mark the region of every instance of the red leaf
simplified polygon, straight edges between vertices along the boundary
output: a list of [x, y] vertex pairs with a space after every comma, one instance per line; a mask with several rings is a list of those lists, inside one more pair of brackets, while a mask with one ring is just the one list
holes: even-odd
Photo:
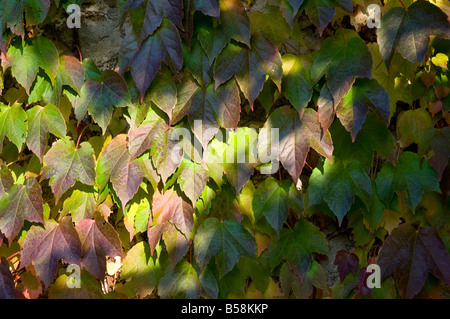
[[345, 250], [342, 250], [338, 251], [335, 258], [334, 265], [337, 265], [341, 283], [347, 275], [351, 272], [351, 273], [355, 273], [358, 267], [359, 263], [359, 258], [353, 253], [349, 253], [349, 252]]
[[121, 242], [118, 234], [110, 223], [106, 222], [99, 213], [95, 213], [94, 219], [85, 219], [77, 224], [76, 229], [80, 237], [83, 254], [82, 264], [89, 272], [100, 280], [104, 278], [106, 269], [106, 256], [114, 257], [117, 256], [124, 257], [122, 250]]

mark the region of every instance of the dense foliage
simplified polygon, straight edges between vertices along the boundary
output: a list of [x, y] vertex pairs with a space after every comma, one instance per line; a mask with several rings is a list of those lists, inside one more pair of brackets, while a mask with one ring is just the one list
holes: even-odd
[[[45, 28], [68, 15], [65, 8], [82, 0], [7, 0], [0, 3], [1, 99], [0, 110], [0, 298], [234, 298], [388, 298], [439, 297], [450, 282], [450, 167], [450, 107], [448, 62], [450, 54], [448, 2], [437, 0], [288, 0], [270, 1], [210, 0], [117, 0], [121, 24], [131, 26], [123, 39], [117, 69], [100, 71], [92, 59], [82, 59], [77, 47], [64, 48]], [[354, 19], [365, 14], [368, 4], [379, 4], [382, 16], [380, 28], [370, 28]], [[368, 265], [377, 263], [381, 270], [382, 288], [367, 288]], [[323, 262], [332, 258], [340, 275], [334, 286], [328, 287]], [[332, 255], [329, 246], [336, 236], [348, 236], [353, 246]], [[81, 288], [72, 288], [66, 283], [74, 264], [81, 266]], [[319, 33], [320, 49], [314, 50], [305, 36]]]

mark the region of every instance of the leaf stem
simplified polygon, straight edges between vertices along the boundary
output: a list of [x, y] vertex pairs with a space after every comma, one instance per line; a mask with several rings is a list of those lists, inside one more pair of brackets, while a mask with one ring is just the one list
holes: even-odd
[[403, 2], [401, 1], [403, 0], [399, 0], [399, 1], [405, 10], [407, 9], [407, 8]]
[[298, 50], [300, 49], [298, 49], [288, 42], [287, 41], [283, 43], [286, 44], [289, 46], [300, 55], [302, 53]]
[[8, 260], [12, 258], [20, 253], [20, 251], [19, 251], [15, 253], [6, 258]]
[[9, 166], [15, 163], [23, 160], [32, 156], [34, 154], [32, 153], [30, 154], [28, 154], [24, 156], [20, 157], [13, 161], [7, 164], [6, 166]]
[[82, 136], [84, 132], [89, 125], [86, 125], [82, 130], [78, 136], [76, 146], [76, 148], [77, 150]]
[[345, 45], [347, 45], [347, 42], [344, 35], [343, 30], [341, 25], [340, 27], [340, 31]]

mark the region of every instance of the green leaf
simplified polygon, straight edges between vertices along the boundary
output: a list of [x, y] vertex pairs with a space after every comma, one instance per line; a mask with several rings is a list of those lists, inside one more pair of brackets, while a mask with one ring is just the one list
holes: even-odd
[[347, 164], [337, 161], [333, 165], [329, 161], [325, 161], [322, 169], [316, 167], [310, 177], [308, 192], [309, 206], [325, 201], [334, 214], [338, 219], [340, 225], [344, 217], [349, 210], [354, 201], [355, 194], [367, 205], [369, 205], [372, 197], [372, 188], [370, 179], [362, 165], [358, 161], [354, 161]]
[[77, 101], [74, 107], [75, 115], [79, 122], [82, 121], [87, 111], [103, 130], [104, 134], [111, 120], [113, 112], [113, 105], [120, 107], [125, 107], [131, 103], [127, 85], [124, 79], [117, 73], [110, 70], [106, 70], [101, 75], [101, 80], [94, 77], [88, 80], [81, 89], [81, 96]]
[[430, 157], [429, 157], [428, 161], [431, 167], [433, 167], [437, 172], [439, 176], [439, 180], [441, 180], [443, 176], [444, 171], [448, 163], [450, 156], [450, 127], [446, 127], [439, 129], [431, 128], [424, 133], [420, 141], [419, 146], [418, 156], [421, 157], [428, 153]]
[[252, 204], [256, 221], [257, 221], [264, 216], [268, 222], [279, 235], [289, 212], [288, 209], [287, 195], [285, 189], [279, 184], [277, 180], [272, 177], [266, 179], [259, 185], [254, 194]]
[[325, 74], [327, 81], [327, 85], [336, 105], [338, 105], [347, 92], [349, 91], [357, 77], [372, 78], [371, 70], [372, 68], [372, 57], [368, 48], [363, 40], [358, 36], [354, 36], [346, 42], [342, 39], [324, 42], [314, 63], [311, 68], [311, 80], [315, 83]]
[[401, 154], [399, 159], [395, 166], [389, 163], [385, 164], [380, 171], [375, 179], [378, 195], [381, 201], [387, 205], [391, 202], [394, 192], [400, 192], [405, 191], [407, 195], [406, 204], [414, 210], [415, 210], [423, 194], [426, 190], [440, 192], [439, 182], [437, 174], [428, 164], [426, 160], [422, 161], [420, 168], [417, 154], [409, 152], [405, 152]]
[[225, 84], [216, 89], [210, 84], [207, 88], [195, 87], [195, 91], [185, 92], [182, 100], [176, 105], [177, 119], [183, 114], [187, 114], [191, 128], [194, 134], [201, 143], [205, 150], [209, 142], [219, 130], [220, 127], [227, 128], [236, 128], [240, 119], [240, 113], [241, 111], [239, 90], [234, 80], [230, 80]]
[[10, 46], [6, 55], [6, 59], [2, 60], [2, 66], [6, 69], [10, 67], [12, 74], [17, 80], [26, 90], [27, 94], [30, 92], [30, 88], [38, 73], [39, 68], [43, 69], [49, 77], [53, 85], [58, 72], [59, 64], [59, 57], [58, 52], [54, 44], [49, 40], [43, 37], [37, 37], [31, 41], [31, 43], [15, 40]]
[[229, 33], [232, 38], [237, 41], [245, 44], [249, 47], [251, 46], [250, 41], [251, 32], [250, 21], [245, 8], [240, 0], [220, 0], [220, 17], [221, 21], [226, 27], [225, 32]]
[[340, 121], [335, 121], [330, 129], [331, 134], [333, 137], [334, 150], [333, 155], [337, 158], [345, 162], [351, 162], [355, 160], [354, 154], [358, 154], [358, 159], [367, 169], [371, 166], [373, 157], [374, 156], [373, 151], [377, 152], [384, 157], [392, 161], [394, 160], [393, 152], [394, 148], [394, 138], [391, 132], [381, 120], [374, 114], [370, 112], [367, 116], [365, 121], [354, 142], [352, 142], [350, 134], [345, 130]]
[[244, 256], [251, 257], [255, 255], [256, 251], [254, 240], [248, 232], [244, 229], [242, 225], [235, 221], [231, 220], [220, 221], [215, 218], [207, 218], [199, 228], [194, 239], [194, 250], [196, 261], [202, 269], [207, 265], [211, 257], [215, 256], [216, 263], [219, 271], [220, 278], [233, 269], [240, 256]]
[[162, 110], [170, 117], [175, 106], [177, 102], [177, 90], [173, 75], [167, 68], [163, 68], [158, 74], [153, 81], [149, 89], [148, 96], [150, 100]]
[[312, 96], [312, 88], [313, 84], [310, 78], [310, 72], [312, 61], [308, 56], [297, 56], [290, 54], [285, 54], [282, 56], [283, 66], [283, 89], [287, 97], [296, 110], [302, 115], [305, 107], [306, 107]]
[[54, 143], [51, 148], [44, 157], [44, 163], [46, 163], [41, 172], [44, 179], [50, 178], [50, 185], [55, 196], [56, 203], [67, 190], [74, 185], [77, 180], [87, 185], [94, 185], [95, 175], [95, 170], [94, 151], [92, 147], [88, 142], [82, 142], [76, 150], [74, 142], [67, 138], [61, 139]]
[[227, 45], [231, 38], [231, 34], [227, 30], [226, 25], [222, 23], [220, 24], [215, 24], [210, 21], [199, 21], [196, 25], [197, 34], [197, 38], [209, 59], [209, 63], [212, 64], [216, 58], [222, 51]]
[[290, 26], [286, 22], [277, 6], [266, 6], [264, 12], [253, 11], [249, 13], [251, 28], [253, 32], [260, 32], [278, 48], [283, 42], [289, 38], [290, 30]]
[[353, 13], [353, 4], [351, 0], [307, 0], [305, 7], [305, 11], [310, 19], [318, 29], [320, 37], [322, 35], [323, 31], [332, 20], [336, 13], [335, 6], [339, 7], [343, 9], [349, 13]]
[[49, 132], [60, 138], [65, 138], [67, 129], [65, 121], [59, 109], [53, 105], [49, 104], [44, 107], [37, 105], [27, 111], [28, 122], [29, 130], [28, 128], [27, 144], [28, 148], [35, 153], [40, 160], [42, 162], [46, 146], [47, 146], [47, 136]]
[[[320, 154], [326, 157], [331, 161], [331, 156], [333, 151], [333, 147], [330, 133], [328, 132], [323, 136], [321, 127], [317, 119], [317, 113], [313, 110], [309, 108], [304, 109], [304, 113], [301, 119], [298, 112], [288, 106], [284, 106], [275, 110], [269, 117], [260, 132], [258, 142], [258, 151], [260, 159], [268, 156], [268, 154], [276, 154], [278, 159], [289, 173], [296, 184], [306, 160], [310, 147], [314, 149]], [[272, 140], [271, 131], [272, 128], [279, 129], [279, 143]]]
[[400, 147], [405, 148], [414, 143], [419, 144], [422, 138], [427, 130], [433, 127], [432, 119], [427, 111], [421, 108], [420, 109], [408, 110], [399, 114], [397, 120], [397, 124], [396, 128], [397, 136]]
[[207, 55], [201, 45], [199, 41], [197, 41], [192, 45], [189, 52], [187, 47], [184, 54], [185, 58], [185, 64], [191, 73], [191, 74], [200, 85], [200, 86], [205, 87], [211, 82], [210, 67], [211, 64]]
[[23, 109], [21, 105], [17, 103], [9, 107], [0, 102], [0, 151], [3, 147], [3, 142], [5, 135], [12, 142], [16, 145], [18, 150], [20, 151], [26, 139], [28, 131], [27, 114]]
[[242, 91], [249, 102], [252, 109], [255, 101], [262, 89], [268, 75], [277, 85], [279, 89], [281, 88], [282, 68], [282, 63], [280, 55], [278, 51], [273, 44], [262, 35], [256, 35], [252, 37], [251, 50], [245, 47], [234, 43], [229, 44], [216, 59], [214, 71], [215, 89], [230, 79], [234, 74]]
[[180, 188], [191, 201], [192, 204], [195, 204], [197, 200], [200, 196], [205, 188], [206, 185], [209, 178], [207, 174], [207, 170], [201, 165], [183, 158], [176, 172], [172, 177], [177, 179], [177, 183], [180, 187]]
[[429, 38], [432, 35], [436, 35], [448, 33], [449, 24], [445, 13], [441, 11], [438, 7], [429, 2], [422, 0], [418, 0], [410, 5], [408, 8], [398, 7], [391, 8], [382, 18], [380, 27], [377, 31], [377, 39], [382, 57], [389, 67], [396, 48], [403, 57], [411, 62], [421, 62], [424, 58], [428, 50]]
[[91, 192], [88, 192], [77, 189], [75, 189], [71, 195], [64, 201], [62, 210], [59, 216], [71, 215], [73, 220], [75, 224], [78, 224], [81, 220], [85, 219], [89, 219], [93, 218], [96, 206], [96, 201], [95, 194]]
[[363, 79], [358, 79], [351, 88], [336, 108], [336, 114], [347, 131], [351, 132], [352, 142], [354, 142], [358, 133], [362, 126], [366, 118], [369, 108], [380, 116], [384, 120], [387, 126], [390, 114], [389, 96], [383, 87], [373, 80]]
[[20, 231], [24, 224], [24, 220], [40, 223], [44, 223], [43, 216], [44, 209], [43, 206], [42, 191], [40, 186], [36, 179], [32, 178], [26, 180], [26, 185], [14, 184], [8, 193], [4, 194], [0, 201], [0, 230], [9, 241], [11, 243]]
[[160, 279], [158, 287], [158, 291], [161, 297], [166, 299], [170, 298], [185, 299], [196, 299], [200, 296], [202, 288], [200, 281], [196, 272], [194, 268], [186, 261], [181, 261], [173, 270], [168, 272], [165, 276]]
[[142, 182], [143, 175], [139, 165], [131, 159], [127, 146], [127, 136], [124, 134], [119, 134], [113, 139], [112, 139], [101, 154], [97, 163], [96, 172], [96, 182], [99, 186], [101, 190], [104, 188], [109, 180], [111, 181], [113, 187], [121, 202], [123, 210], [124, 209], [129, 200], [133, 198]]
[[142, 102], [146, 91], [155, 77], [158, 71], [161, 67], [161, 63], [164, 62], [174, 71], [178, 71], [182, 68], [183, 60], [181, 45], [181, 40], [178, 32], [176, 28], [170, 21], [163, 19], [162, 25], [139, 46], [135, 35], [132, 33], [127, 34], [122, 43], [121, 50], [119, 54], [119, 66], [121, 74], [124, 74], [127, 69], [130, 69], [133, 79], [140, 94]]
[[12, 32], [20, 36], [24, 37], [24, 18], [23, 11], [25, 11], [26, 26], [30, 26], [35, 25], [42, 23], [46, 16], [49, 10], [50, 4], [50, 0], [18, 0], [16, 1], [8, 1], [4, 3], [3, 13], [1, 18], [6, 25], [10, 28]]
[[11, 172], [6, 165], [1, 165], [0, 168], [0, 199], [5, 193], [9, 193], [14, 184], [14, 179]]
[[221, 163], [223, 163], [223, 169], [229, 182], [235, 189], [237, 195], [253, 173], [257, 158], [257, 133], [255, 129], [244, 127], [240, 127], [236, 130], [231, 132], [227, 132], [226, 148], [224, 150]]
[[279, 238], [272, 241], [267, 251], [266, 250], [260, 258], [268, 258], [268, 264], [272, 269], [279, 264], [284, 258], [286, 260], [290, 268], [296, 275], [302, 279], [311, 267], [313, 260], [313, 252], [326, 255], [328, 254], [328, 243], [323, 233], [315, 226], [311, 223], [300, 219], [295, 225], [293, 230], [289, 230], [285, 228], [281, 231]]
[[139, 242], [132, 247], [127, 253], [123, 261], [123, 264], [121, 272], [121, 279], [127, 280], [131, 279], [134, 284], [135, 290], [141, 299], [152, 294], [153, 291], [157, 286], [160, 270], [157, 262], [155, 263], [151, 256], [149, 245], [145, 242]]

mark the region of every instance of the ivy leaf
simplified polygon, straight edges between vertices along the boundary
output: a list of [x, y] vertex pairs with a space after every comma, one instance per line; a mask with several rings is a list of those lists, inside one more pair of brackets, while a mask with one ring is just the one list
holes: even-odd
[[200, 21], [196, 26], [197, 34], [197, 38], [208, 57], [210, 65], [212, 64], [216, 58], [222, 51], [227, 45], [231, 39], [231, 35], [226, 30], [225, 24], [214, 24], [210, 21]]
[[85, 219], [79, 222], [76, 226], [76, 230], [79, 236], [83, 253], [83, 257], [81, 263], [90, 273], [100, 280], [104, 279], [106, 268], [106, 256], [114, 257], [117, 256], [124, 257], [119, 236], [113, 226], [104, 220], [104, 219], [99, 213], [95, 213], [94, 219]]
[[190, 51], [184, 46], [185, 50], [184, 57], [185, 55], [185, 65], [189, 70], [191, 74], [200, 85], [202, 87], [206, 87], [211, 82], [210, 69], [211, 64], [208, 57], [206, 53], [199, 42], [198, 40], [191, 46]]
[[272, 177], [269, 177], [260, 184], [253, 195], [252, 205], [255, 217], [255, 221], [257, 221], [264, 216], [273, 229], [279, 234], [287, 218], [289, 212], [288, 209], [288, 198], [285, 189], [279, 184], [277, 180]]
[[34, 177], [26, 180], [26, 185], [16, 184], [12, 187], [8, 193], [4, 194], [0, 201], [0, 230], [3, 234], [11, 242], [15, 238], [22, 228], [24, 224], [24, 219], [32, 222], [43, 223], [43, 213], [44, 211], [41, 187]]
[[182, 149], [177, 148], [178, 145], [172, 137], [173, 132], [174, 128], [170, 126], [170, 128], [163, 132], [159, 131], [153, 138], [151, 153], [152, 160], [156, 168], [159, 175], [161, 176], [163, 184], [165, 184], [167, 180], [176, 170], [180, 163], [172, 158], [175, 156], [182, 156]]
[[44, 155], [44, 161], [46, 164], [42, 169], [42, 179], [50, 178], [50, 185], [55, 196], [56, 203], [67, 190], [74, 185], [77, 180], [87, 185], [94, 185], [95, 175], [95, 170], [94, 151], [92, 147], [87, 141], [80, 144], [78, 149], [75, 148], [74, 142], [68, 139], [60, 139], [52, 145], [51, 149]]
[[172, 178], [176, 180], [181, 189], [191, 201], [192, 204], [195, 204], [197, 200], [201, 195], [206, 186], [207, 182], [209, 178], [206, 169], [201, 165], [183, 158], [176, 172]]
[[372, 196], [372, 190], [371, 181], [367, 173], [359, 161], [355, 161], [345, 164], [340, 161], [336, 161], [333, 165], [329, 161], [325, 161], [322, 168], [316, 167], [310, 177], [308, 190], [309, 206], [325, 201], [338, 219], [340, 225], [343, 218], [350, 208], [354, 201], [354, 196], [357, 195], [368, 207]]
[[250, 41], [251, 34], [251, 30], [250, 21], [244, 6], [240, 0], [220, 0], [220, 21], [227, 27], [224, 31], [229, 33], [232, 38], [237, 41], [245, 44], [249, 47], [251, 46]]
[[3, 147], [3, 141], [5, 136], [9, 138], [10, 141], [14, 143], [19, 151], [21, 150], [27, 136], [28, 123], [27, 122], [27, 114], [22, 108], [21, 104], [15, 104], [9, 107], [0, 102], [0, 151]]
[[407, 197], [405, 201], [414, 211], [421, 199], [422, 195], [425, 191], [433, 191], [440, 192], [439, 183], [437, 174], [428, 164], [426, 160], [422, 161], [420, 168], [417, 154], [409, 152], [405, 152], [401, 154], [395, 167], [390, 163], [386, 163], [379, 172], [375, 180], [378, 194], [381, 201], [386, 204], [389, 204], [393, 196], [394, 192], [406, 191]]
[[24, 41], [14, 41], [10, 46], [4, 60], [2, 58], [2, 65], [5, 70], [11, 66], [11, 73], [25, 89], [27, 93], [30, 93], [30, 88], [36, 77], [40, 67], [44, 70], [53, 84], [58, 72], [59, 64], [59, 54], [54, 44], [49, 40], [44, 37], [37, 37], [29, 43]]
[[400, 147], [405, 148], [414, 143], [418, 144], [421, 142], [422, 138], [426, 132], [434, 126], [431, 118], [429, 113], [423, 109], [419, 108], [414, 110], [409, 110], [402, 112], [398, 115], [397, 122], [396, 131], [398, 140]]
[[10, 267], [8, 262], [6, 258], [2, 257], [1, 256], [0, 265], [0, 299], [14, 299], [14, 294], [15, 286], [14, 279], [10, 271]]
[[286, 96], [294, 107], [300, 114], [302, 117], [303, 110], [311, 99], [312, 95], [312, 88], [313, 84], [310, 79], [310, 70], [312, 63], [310, 59], [306, 56], [297, 56], [290, 54], [285, 54], [282, 56], [283, 66], [283, 86]]
[[2, 18], [4, 23], [10, 28], [12, 32], [20, 36], [24, 37], [24, 30], [23, 11], [25, 11], [26, 26], [36, 25], [42, 23], [46, 16], [49, 10], [50, 4], [50, 0], [18, 0], [16, 1], [8, 1], [4, 3]]
[[357, 134], [361, 128], [366, 118], [369, 108], [381, 116], [387, 126], [390, 114], [390, 109], [389, 96], [383, 87], [374, 80], [362, 79], [358, 79], [339, 104], [336, 109], [336, 114], [347, 131], [351, 132], [352, 142], [354, 142]]
[[164, 18], [161, 27], [144, 41], [140, 47], [134, 33], [129, 33], [123, 40], [119, 57], [119, 67], [122, 74], [129, 68], [133, 79], [140, 94], [142, 102], [146, 91], [155, 77], [161, 67], [161, 63], [164, 62], [174, 71], [178, 71], [182, 68], [183, 60], [181, 46], [181, 39], [175, 26], [169, 21]]
[[162, 24], [164, 18], [168, 19], [182, 30], [183, 26], [182, 22], [184, 13], [183, 6], [183, 1], [177, 0], [140, 0], [138, 1], [130, 0], [128, 7], [130, 11], [130, 20], [134, 31], [138, 39], [138, 45], [140, 46], [144, 39], [153, 34], [158, 27]]
[[[332, 156], [333, 148], [330, 132], [326, 132], [323, 136], [316, 112], [309, 108], [305, 109], [302, 119], [300, 119], [299, 113], [288, 106], [284, 106], [275, 110], [269, 117], [259, 133], [258, 146], [259, 157], [262, 158], [264, 154], [278, 154], [278, 159], [289, 173], [296, 184], [305, 163], [310, 147], [314, 148], [317, 152], [332, 161], [331, 154]], [[279, 129], [279, 143], [273, 142], [270, 133], [272, 128]]]
[[151, 148], [154, 143], [154, 139], [162, 138], [162, 136], [167, 129], [167, 125], [163, 119], [157, 113], [150, 109], [144, 121], [136, 128], [131, 127], [128, 133], [128, 145], [130, 154], [133, 159], [138, 157]]
[[448, 163], [450, 156], [450, 127], [445, 127], [441, 129], [432, 128], [426, 131], [421, 140], [419, 146], [418, 156], [421, 157], [428, 152], [431, 155], [428, 160], [430, 166], [434, 168], [438, 174], [440, 180], [441, 180], [445, 169]]
[[9, 193], [11, 189], [14, 185], [14, 179], [11, 173], [11, 172], [6, 165], [1, 165], [0, 168], [0, 200], [4, 194]]
[[247, 183], [254, 170], [254, 166], [256, 165], [257, 157], [257, 133], [254, 129], [246, 127], [239, 127], [238, 129], [228, 134], [226, 143], [226, 147], [222, 157], [223, 169], [229, 182], [235, 189], [237, 195], [245, 184]]
[[354, 273], [355, 275], [359, 264], [359, 260], [358, 256], [345, 250], [339, 250], [336, 254], [334, 265], [337, 265], [341, 284], [344, 279], [349, 273]]
[[207, 218], [198, 229], [194, 241], [194, 249], [196, 261], [202, 269], [207, 265], [211, 257], [215, 256], [216, 263], [219, 271], [219, 277], [221, 278], [233, 268], [237, 262], [240, 256], [254, 257], [256, 250], [254, 241], [251, 235], [245, 230], [241, 224], [233, 220], [220, 221], [215, 218]]
[[[168, 252], [172, 267], [185, 255], [189, 247], [189, 240], [193, 225], [193, 207], [187, 203], [172, 190], [168, 190], [163, 195], [157, 192], [153, 195], [152, 210], [148, 224], [147, 234], [152, 255], [162, 235], [165, 242], [169, 242]], [[179, 235], [173, 232], [182, 232]], [[176, 245], [171, 245], [175, 241]]]
[[172, 111], [175, 107], [177, 103], [177, 88], [174, 80], [173, 75], [167, 68], [163, 68], [158, 74], [155, 78], [151, 84], [149, 91], [149, 97], [151, 101], [167, 114], [170, 118], [172, 114]]
[[112, 139], [101, 154], [97, 163], [96, 172], [96, 182], [102, 190], [110, 179], [111, 180], [112, 185], [122, 204], [122, 209], [124, 209], [129, 200], [135, 195], [138, 190], [143, 178], [143, 175], [139, 165], [135, 162], [132, 161], [127, 147], [127, 134], [119, 134], [113, 139]]
[[36, 81], [32, 87], [28, 100], [29, 103], [38, 102], [42, 100], [48, 104], [59, 105], [62, 91], [63, 93], [64, 86], [68, 86], [79, 94], [84, 83], [85, 73], [82, 63], [77, 58], [63, 55], [59, 58], [60, 62], [54, 86], [48, 76], [42, 72], [38, 73]]
[[269, 266], [273, 268], [285, 259], [290, 267], [298, 277], [302, 279], [309, 269], [311, 268], [312, 258], [314, 252], [326, 255], [328, 254], [328, 243], [323, 233], [315, 226], [311, 223], [300, 219], [295, 225], [293, 230], [289, 230], [285, 228], [281, 231], [279, 238], [271, 242], [267, 251], [263, 252], [263, 256], [269, 260]]
[[63, 217], [59, 224], [52, 220], [45, 221], [45, 228], [34, 226], [28, 231], [23, 242], [20, 261], [20, 268], [24, 268], [32, 263], [39, 277], [44, 283], [47, 288], [56, 274], [58, 266], [58, 262], [61, 258], [66, 262], [72, 264], [80, 265], [82, 252], [80, 240], [70, 217]]
[[337, 6], [352, 14], [353, 10], [353, 4], [351, 0], [307, 0], [305, 7], [305, 11], [308, 16], [313, 23], [318, 29], [320, 37], [322, 35], [323, 31], [326, 27], [332, 20], [336, 13], [335, 7]]
[[241, 109], [240, 102], [239, 90], [234, 80], [230, 80], [226, 84], [221, 86], [215, 90], [212, 84], [205, 89], [198, 87], [185, 102], [184, 107], [181, 102], [177, 106], [177, 110], [182, 106], [182, 110], [177, 111], [188, 115], [191, 128], [194, 134], [200, 141], [205, 150], [209, 142], [219, 130], [220, 127], [227, 128], [236, 128], [239, 122]]
[[249, 14], [250, 21], [252, 30], [258, 30], [255, 32], [260, 32], [268, 39], [278, 48], [283, 42], [289, 38], [290, 30], [290, 26], [286, 22], [277, 6], [267, 6], [264, 11], [265, 12], [254, 11]]
[[230, 79], [234, 74], [242, 91], [249, 102], [252, 109], [255, 101], [262, 89], [268, 75], [276, 84], [281, 90], [282, 64], [280, 54], [274, 45], [262, 35], [254, 35], [252, 38], [251, 49], [230, 42], [216, 59], [214, 71], [215, 89]]
[[125, 107], [131, 103], [127, 85], [124, 79], [117, 73], [110, 70], [106, 70], [101, 75], [101, 80], [95, 78], [91, 78], [85, 83], [81, 89], [81, 96], [77, 101], [74, 107], [75, 115], [79, 122], [83, 119], [87, 111], [103, 130], [104, 134], [111, 120], [113, 112], [113, 105], [120, 107]]
[[206, 15], [217, 18], [221, 17], [220, 16], [220, 10], [219, 1], [217, 0], [195, 0], [194, 3], [194, 9], [202, 12]]
[[405, 223], [394, 229], [390, 235], [384, 242], [378, 254], [377, 263], [380, 267], [381, 271], [381, 280], [385, 279], [393, 273], [401, 294], [403, 298], [412, 298], [419, 293], [425, 283], [429, 271], [436, 277], [447, 284], [450, 284], [450, 258], [445, 246], [434, 227], [427, 226], [417, 231], [412, 225]]
[[408, 8], [398, 7], [394, 7], [389, 10], [383, 16], [380, 27], [377, 31], [377, 39], [382, 57], [388, 67], [389, 66], [396, 48], [403, 57], [411, 62], [421, 62], [424, 58], [428, 50], [429, 36], [448, 33], [449, 25], [446, 14], [436, 6], [429, 2], [423, 0], [419, 0], [411, 4]]
[[158, 292], [162, 298], [195, 299], [199, 298], [202, 288], [200, 281], [196, 272], [192, 265], [186, 261], [182, 261], [171, 271], [167, 272], [165, 276], [160, 279], [158, 287]]
[[282, 14], [285, 19], [289, 24], [292, 28], [294, 21], [295, 16], [296, 16], [299, 11], [301, 5], [303, 4], [304, 0], [281, 0], [280, 7]]
[[390, 161], [395, 161], [392, 152], [394, 148], [394, 139], [392, 133], [380, 119], [374, 113], [370, 112], [367, 116], [365, 121], [354, 142], [352, 142], [350, 134], [348, 134], [347, 130], [342, 126], [340, 121], [334, 122], [330, 129], [333, 138], [334, 150], [333, 155], [345, 162], [351, 162], [355, 160], [354, 154], [358, 154], [358, 161], [362, 163], [367, 169], [371, 166], [373, 157], [373, 151], [375, 151]]
[[123, 261], [123, 265], [121, 273], [121, 279], [127, 280], [131, 278], [134, 283], [135, 289], [140, 298], [143, 298], [151, 294], [157, 285], [158, 273], [158, 268], [150, 255], [150, 249], [148, 245], [145, 241], [143, 241], [136, 244], [128, 251], [124, 260]]
[[324, 84], [320, 92], [320, 95], [317, 101], [318, 113], [318, 120], [324, 132], [328, 132], [327, 131], [333, 122], [335, 117], [335, 107], [333, 98], [326, 84]]
[[96, 202], [95, 193], [87, 192], [76, 189], [73, 192], [70, 197], [65, 200], [63, 204], [63, 208], [60, 215], [63, 216], [70, 214], [75, 224], [78, 224], [81, 220], [93, 218], [96, 206]]
[[29, 149], [35, 153], [40, 160], [42, 162], [46, 146], [47, 146], [47, 134], [51, 133], [60, 138], [65, 138], [67, 129], [65, 121], [59, 109], [53, 105], [49, 104], [44, 107], [37, 105], [27, 111], [28, 123], [29, 129], [28, 127], [27, 145]]
[[372, 59], [371, 53], [363, 40], [358, 36], [354, 36], [345, 43], [342, 39], [326, 42], [321, 49], [311, 68], [311, 79], [315, 84], [325, 74], [327, 81], [327, 85], [336, 105], [340, 103], [341, 100], [350, 89], [355, 81], [356, 77], [363, 77], [371, 79]]

